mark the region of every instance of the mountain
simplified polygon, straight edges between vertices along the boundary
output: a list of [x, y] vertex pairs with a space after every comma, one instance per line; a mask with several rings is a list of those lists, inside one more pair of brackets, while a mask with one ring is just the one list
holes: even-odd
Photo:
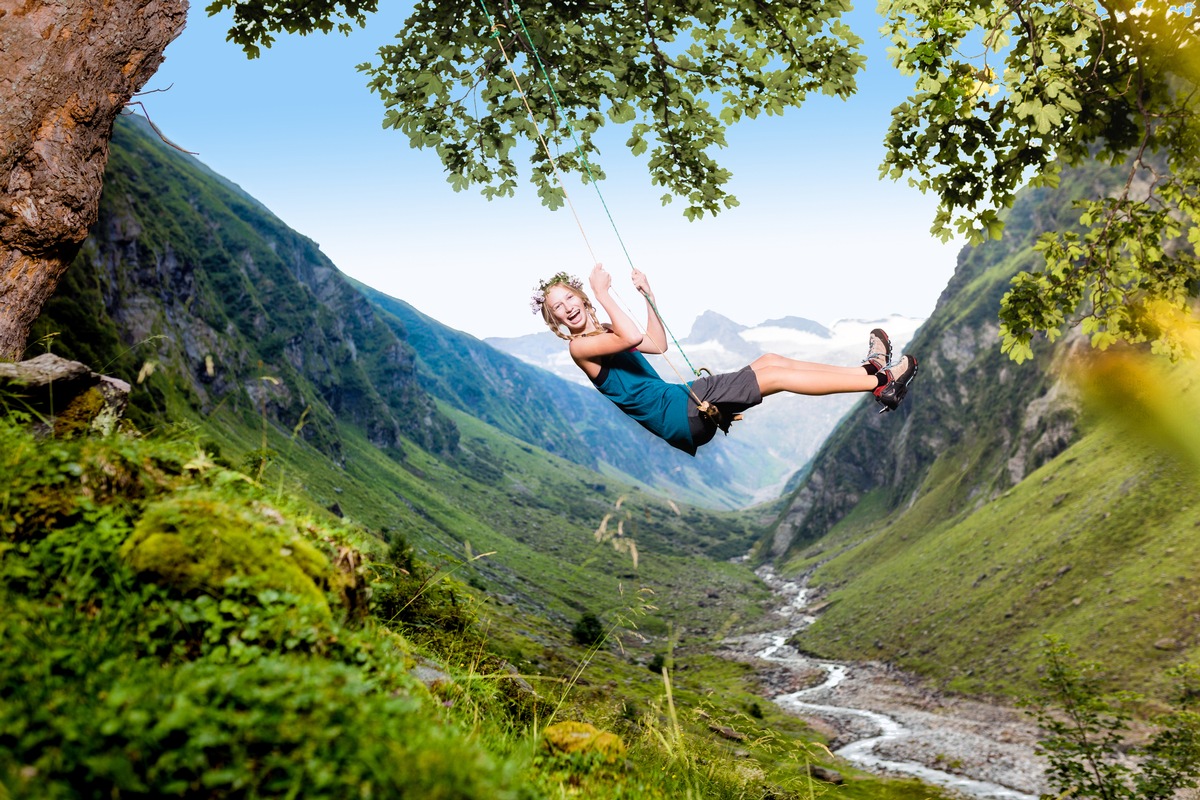
[[[742, 325], [709, 310], [696, 319], [688, 336], [679, 343], [692, 365], [720, 373], [739, 369], [765, 353], [772, 352], [801, 360], [840, 364], [858, 364], [865, 357], [868, 334], [874, 327], [884, 327], [892, 338], [897, 357], [922, 320], [895, 315], [879, 320], [840, 320], [828, 326], [798, 317], [788, 317], [751, 326]], [[851, 412], [874, 413], [875, 403], [858, 395], [803, 397], [781, 394], [770, 397], [762, 405], [746, 413], [727, 438], [718, 437], [721, 445], [740, 445], [736, 474], [756, 502], [775, 500], [787, 480], [807, 462], [842, 417]], [[486, 339], [492, 346], [580, 385], [590, 385], [559, 339], [548, 331], [521, 337]], [[653, 357], [651, 361], [666, 380], [679, 380], [674, 371], [687, 372], [686, 362], [675, 349], [667, 354], [670, 366]], [[702, 455], [708, 459], [709, 444]]]
[[405, 438], [446, 458], [461, 455], [456, 427], [437, 404], [473, 413], [527, 442], [586, 467], [660, 490], [680, 501], [727, 508], [748, 503], [752, 489], [739, 483], [740, 444], [731, 440], [707, 449], [703, 464], [675, 450], [627, 420], [594, 392], [585, 393], [430, 319], [402, 302], [350, 282], [311, 240], [291, 230], [253, 198], [194, 159], [165, 147], [141, 117], [124, 117], [115, 130], [109, 171], [98, 223], [30, 337], [32, 352], [41, 340], [54, 351], [141, 381], [131, 411], [134, 422], [152, 427], [167, 415], [210, 414], [217, 408], [232, 410], [248, 423], [264, 418], [319, 448], [337, 462], [345, 457], [338, 420], [363, 428], [372, 444], [402, 455]]
[[[753, 497], [742, 470], [747, 447], [732, 437], [705, 449], [702, 459], [694, 458], [671, 447], [625, 417], [611, 402], [589, 385], [585, 388], [528, 365], [469, 335], [440, 324], [404, 302], [358, 284], [384, 322], [403, 335], [418, 351], [418, 373], [425, 389], [440, 400], [530, 444], [601, 472], [612, 472], [667, 493], [679, 500], [715, 507], [743, 506]], [[566, 353], [559, 340], [551, 336], [559, 352]]]
[[1155, 450], [1082, 415], [1080, 398], [1068, 376], [1088, 347], [1078, 334], [1035, 344], [1036, 359], [1018, 366], [1000, 352], [996, 312], [1013, 273], [1039, 264], [1034, 245], [1041, 231], [1072, 225], [1073, 213], [1062, 199], [1123, 182], [1119, 169], [1091, 164], [1065, 172], [1060, 192], [1025, 190], [1007, 216], [1004, 239], [962, 251], [955, 274], [908, 348], [920, 358], [920, 371], [903, 405], [893, 414], [848, 416], [789, 487], [783, 511], [755, 551], [791, 571], [806, 571], [829, 609], [797, 642], [804, 649], [829, 657], [883, 660], [938, 678], [946, 687], [967, 692], [1016, 693], [1036, 686], [1044, 635], [1059, 635], [1081, 655], [1103, 662], [1115, 687], [1165, 692], [1164, 669], [1200, 650], [1195, 575], [1200, 574], [1200, 551], [1188, 502], [1171, 503], [1164, 498], [1190, 496], [1196, 477]]
[[132, 398], [134, 421], [152, 425], [169, 416], [190, 413], [208, 415], [221, 406], [250, 421], [261, 416], [298, 435], [337, 461], [344, 457], [337, 419], [360, 426], [372, 444], [400, 455], [404, 439], [445, 456], [455, 451], [458, 432], [416, 381], [413, 350], [379, 320], [364, 297], [347, 284], [314, 242], [290, 229], [251, 197], [198, 162], [164, 146], [142, 118], [124, 117], [116, 127], [98, 222], [30, 337], [31, 349], [41, 340], [58, 352], [121, 374], [145, 387]]
[[693, 324], [690, 334], [682, 340], [681, 345], [689, 347], [712, 341], [721, 342], [728, 352], [737, 354], [736, 360], [741, 361], [740, 366], [750, 362], [761, 353], [758, 349], [744, 339], [742, 335], [748, 328], [712, 311], [706, 311], [698, 317]]

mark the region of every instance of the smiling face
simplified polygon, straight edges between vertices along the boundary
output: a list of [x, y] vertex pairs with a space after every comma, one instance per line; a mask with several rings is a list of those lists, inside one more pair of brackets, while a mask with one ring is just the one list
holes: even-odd
[[589, 304], [585, 295], [565, 284], [559, 283], [548, 288], [545, 294], [544, 313], [547, 323], [553, 326], [565, 326], [572, 335], [584, 334], [594, 325], [591, 316], [588, 312]]

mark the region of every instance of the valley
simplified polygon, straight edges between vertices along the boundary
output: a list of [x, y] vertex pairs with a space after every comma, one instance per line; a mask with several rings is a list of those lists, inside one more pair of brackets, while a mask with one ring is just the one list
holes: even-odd
[[[294, 756], [335, 729], [384, 730], [409, 764], [429, 758], [433, 797], [805, 798], [923, 800], [961, 790], [983, 797], [1029, 797], [1044, 789], [1029, 751], [1038, 734], [1007, 706], [1038, 689], [1048, 633], [1105, 666], [1104, 688], [1141, 692], [1140, 720], [1171, 704], [1170, 670], [1200, 649], [1195, 473], [1186, 460], [1111, 424], [1071, 376], [1087, 355], [1079, 335], [1040, 344], [1035, 360], [1017, 366], [999, 352], [995, 309], [1012, 273], [1032, 261], [1037, 233], [1065, 211], [1031, 190], [1012, 209], [1005, 238], [967, 251], [929, 320], [886, 319], [900, 346], [920, 354], [923, 370], [904, 406], [880, 416], [870, 401], [810, 398], [791, 406], [773, 399], [695, 460], [674, 452], [619, 415], [597, 392], [554, 376], [554, 356], [534, 340], [493, 347], [344, 276], [316, 247], [227, 180], [161, 144], [139, 120], [119, 120], [99, 220], [28, 344], [101, 367], [134, 387], [124, 435], [43, 446], [20, 428], [21, 408], [3, 426], [1, 565], [11, 651], [0, 666], [0, 711], [12, 729], [0, 775], [11, 796], [69, 797], [82, 779], [112, 794], [238, 782], [275, 780], [255, 765], [278, 754], [290, 782], [344, 773], [373, 787], [397, 779], [388, 758]], [[261, 537], [292, 536], [261, 559], [290, 559], [315, 547], [304, 586], [312, 608], [258, 582], [255, 559], [229, 556], [235, 575], [217, 582], [172, 584], [166, 568], [135, 567], [128, 554], [140, 536], [194, 534], [216, 549], [237, 539], [239, 525]], [[723, 370], [756, 348], [785, 349], [799, 357], [857, 362], [871, 321], [771, 320], [749, 329], [713, 314], [701, 319], [683, 345]], [[624, 754], [555, 752], [542, 736], [552, 721], [586, 722], [619, 739]], [[302, 735], [241, 756], [238, 702], [266, 709]], [[873, 737], [876, 723], [904, 725], [912, 735], [847, 750], [851, 735]], [[1063, 179], [1068, 192], [1112, 177], [1089, 164]], [[852, 677], [801, 696], [836, 661]], [[444, 748], [479, 768], [460, 788]], [[185, 700], [192, 692], [228, 692], [229, 703]], [[27, 684], [45, 687], [34, 703], [12, 701]], [[206, 751], [190, 728], [208, 730], [221, 747]], [[271, 694], [294, 681], [311, 695]], [[858, 709], [857, 722], [817, 706]], [[311, 716], [291, 704], [316, 696]], [[343, 716], [361, 701], [369, 717]]]
[[1035, 751], [1039, 734], [1035, 723], [1019, 710], [982, 701], [946, 695], [930, 687], [924, 680], [880, 662], [840, 663], [806, 656], [787, 643], [814, 621], [805, 580], [784, 580], [767, 567], [757, 573], [774, 591], [776, 603], [769, 615], [777, 630], [734, 637], [726, 641], [729, 657], [771, 669], [777, 664], [786, 670], [769, 692], [772, 701], [788, 712], [806, 720], [816, 719], [829, 733], [833, 753], [856, 766], [876, 773], [912, 776], [973, 798], [1004, 800], [1035, 800], [1049, 789], [1043, 777], [1044, 764]]

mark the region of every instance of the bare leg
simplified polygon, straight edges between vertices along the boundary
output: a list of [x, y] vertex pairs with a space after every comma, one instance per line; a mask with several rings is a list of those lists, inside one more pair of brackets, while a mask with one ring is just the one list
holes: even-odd
[[805, 395], [824, 395], [838, 393], [871, 391], [878, 387], [878, 378], [867, 374], [861, 366], [847, 367], [798, 361], [770, 354], [758, 359], [750, 365], [755, 373], [762, 395], [767, 396], [783, 391]]
[[848, 370], [855, 370], [866, 373], [861, 366], [847, 367], [814, 362], [796, 360], [773, 353], [769, 353], [761, 356], [749, 365], [757, 372], [761, 369], [769, 367], [777, 367], [789, 369], [834, 372], [844, 372]]

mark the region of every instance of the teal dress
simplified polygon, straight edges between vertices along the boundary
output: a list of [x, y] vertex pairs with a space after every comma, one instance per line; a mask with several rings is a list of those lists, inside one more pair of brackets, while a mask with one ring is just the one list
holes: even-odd
[[665, 382], [652, 368], [644, 356], [637, 349], [633, 349], [600, 358], [601, 371], [592, 381], [599, 391], [607, 397], [625, 413], [644, 427], [673, 446], [691, 455], [696, 453], [688, 416], [690, 397], [687, 385]]

